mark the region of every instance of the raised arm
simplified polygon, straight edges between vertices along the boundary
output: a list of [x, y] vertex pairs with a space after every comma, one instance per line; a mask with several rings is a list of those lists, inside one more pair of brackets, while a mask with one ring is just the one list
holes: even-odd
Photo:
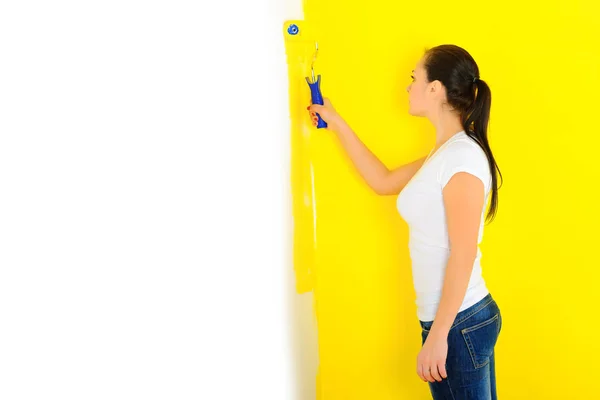
[[391, 170], [389, 169], [373, 154], [348, 125], [345, 121], [341, 120], [335, 124], [333, 129], [352, 162], [362, 177], [371, 188], [379, 195], [395, 195], [399, 193], [420, 168], [425, 161], [425, 157]]
[[425, 161], [425, 157], [419, 159], [391, 170], [386, 167], [367, 147], [345, 121], [333, 108], [329, 100], [324, 98], [324, 106], [314, 105], [310, 106], [311, 116], [316, 112], [328, 123], [328, 130], [335, 132], [346, 152], [359, 173], [368, 185], [379, 195], [395, 195], [399, 193], [419, 169]]

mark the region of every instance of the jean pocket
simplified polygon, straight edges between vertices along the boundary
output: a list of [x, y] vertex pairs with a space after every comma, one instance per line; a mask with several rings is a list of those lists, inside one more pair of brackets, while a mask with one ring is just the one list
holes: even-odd
[[487, 365], [493, 353], [498, 336], [500, 327], [500, 314], [498, 313], [492, 317], [482, 322], [470, 327], [462, 329], [461, 332], [466, 344], [476, 370]]

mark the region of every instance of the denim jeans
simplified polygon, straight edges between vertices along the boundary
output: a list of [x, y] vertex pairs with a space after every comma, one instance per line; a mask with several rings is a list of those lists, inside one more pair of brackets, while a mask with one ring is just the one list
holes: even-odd
[[[448, 335], [448, 353], [446, 363], [447, 378], [439, 382], [428, 383], [434, 400], [497, 400], [496, 388], [494, 348], [501, 330], [502, 320], [499, 307], [489, 293], [487, 296], [472, 306], [458, 313]], [[424, 344], [434, 321], [425, 322], [420, 321], [422, 329], [422, 343]]]

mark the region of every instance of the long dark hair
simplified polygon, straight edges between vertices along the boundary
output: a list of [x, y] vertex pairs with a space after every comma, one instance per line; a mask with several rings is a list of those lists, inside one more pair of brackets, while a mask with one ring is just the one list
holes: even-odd
[[489, 223], [495, 218], [498, 207], [498, 175], [502, 179], [502, 175], [490, 148], [487, 135], [491, 104], [491, 91], [486, 82], [480, 79], [478, 66], [472, 56], [463, 48], [453, 45], [441, 45], [428, 50], [424, 61], [424, 65], [429, 82], [439, 80], [446, 88], [448, 103], [459, 113], [465, 133], [479, 145], [486, 154], [492, 178], [492, 184], [491, 189], [492, 193], [490, 207], [486, 218]]

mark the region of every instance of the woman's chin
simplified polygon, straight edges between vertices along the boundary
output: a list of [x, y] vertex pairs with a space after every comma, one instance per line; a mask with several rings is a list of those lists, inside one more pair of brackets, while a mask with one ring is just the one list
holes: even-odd
[[417, 117], [421, 117], [425, 115], [423, 113], [413, 109], [409, 107], [408, 114], [409, 112], [409, 115]]

